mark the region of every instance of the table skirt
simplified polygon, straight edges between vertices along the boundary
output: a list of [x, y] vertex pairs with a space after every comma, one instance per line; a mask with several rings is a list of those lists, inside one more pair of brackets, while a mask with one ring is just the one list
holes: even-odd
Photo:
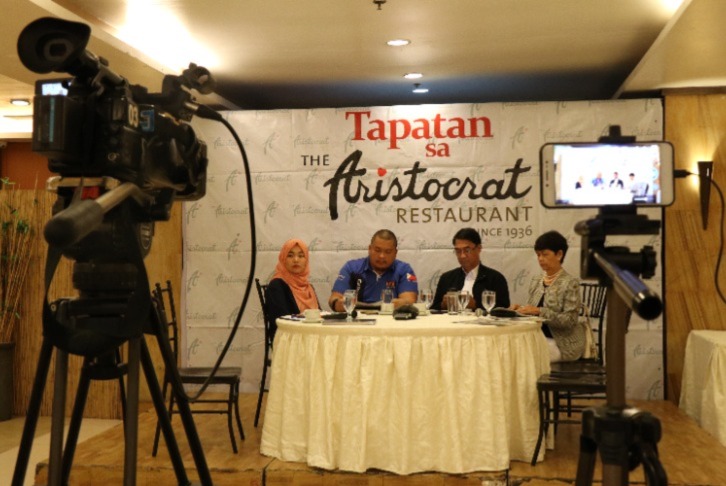
[[537, 377], [549, 370], [548, 351], [538, 325], [522, 324], [508, 328], [497, 328], [489, 335], [451, 335], [393, 336], [330, 334], [278, 331], [261, 443], [261, 453], [287, 461], [305, 462], [314, 467], [360, 472], [373, 468], [403, 474], [426, 471], [455, 473], [507, 470], [511, 460], [529, 461], [534, 451], [539, 424], [536, 388]]
[[722, 444], [726, 445], [726, 331], [699, 330], [690, 332], [687, 340], [682, 381], [682, 387], [679, 406], [703, 428], [717, 438]]

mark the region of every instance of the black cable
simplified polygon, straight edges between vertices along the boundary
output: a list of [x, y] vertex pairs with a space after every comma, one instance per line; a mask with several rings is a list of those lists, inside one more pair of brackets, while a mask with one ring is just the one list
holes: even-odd
[[[248, 158], [243, 143], [232, 126], [228, 121], [217, 114], [217, 116], [209, 116], [199, 115], [205, 118], [211, 118], [223, 124], [229, 130], [241, 152], [246, 180], [246, 184], [249, 212], [251, 253], [250, 258], [250, 270], [241, 305], [227, 340], [222, 350], [209, 375], [205, 380], [196, 394], [192, 396], [187, 395], [181, 382], [172, 378], [172, 386], [177, 390], [177, 396], [185, 398], [188, 402], [193, 403], [197, 401], [211, 383], [227, 353], [232, 343], [240, 324], [243, 313], [246, 308], [251, 290], [256, 263], [256, 256], [257, 250], [253, 200], [252, 193], [252, 181]], [[178, 375], [172, 374], [175, 379]]]
[[[726, 303], [726, 298], [720, 286], [719, 279], [720, 269], [723, 257], [724, 247], [724, 224], [726, 208], [723, 192], [719, 186], [712, 178], [708, 178], [708, 180], [715, 189], [719, 196], [721, 205], [720, 204], [721, 209], [719, 229], [719, 246], [717, 259], [714, 276], [714, 281], [716, 290], [722, 302]], [[680, 169], [674, 171], [674, 177], [678, 178], [682, 178], [690, 175], [694, 175], [700, 177], [706, 177], [701, 175]]]

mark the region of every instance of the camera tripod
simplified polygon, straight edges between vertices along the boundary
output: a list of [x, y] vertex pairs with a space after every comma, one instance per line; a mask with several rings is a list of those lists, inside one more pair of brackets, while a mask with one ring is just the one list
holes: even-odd
[[[625, 334], [631, 311], [619, 293], [615, 291], [613, 281], [608, 279], [607, 298], [606, 372], [606, 406], [583, 410], [578, 465], [575, 486], [590, 486], [593, 480], [596, 456], [599, 448], [602, 464], [603, 486], [622, 486], [628, 484], [629, 472], [642, 463], [644, 469], [646, 484], [650, 486], [667, 485], [666, 473], [658, 457], [657, 444], [661, 436], [661, 429], [659, 420], [649, 413], [627, 406], [625, 402]], [[596, 260], [607, 273], [607, 267], [616, 269], [617, 273], [610, 273], [619, 280], [622, 289], [640, 281], [630, 273], [625, 276], [631, 280], [624, 285], [618, 268], [597, 255]]]
[[[74, 286], [80, 290], [80, 297], [75, 299], [60, 299], [49, 305], [46, 295], [43, 308], [43, 340], [12, 482], [12, 486], [22, 486], [27, 468], [53, 350], [57, 351], [52, 412], [48, 484], [55, 486], [68, 484], [89, 386], [92, 379], [122, 379], [127, 376], [126, 397], [122, 385], [122, 407], [124, 411], [124, 486], [135, 486], [138, 441], [139, 373], [142, 367], [165, 440], [178, 484], [190, 485], [143, 333], [156, 336], [167, 373], [172, 377], [172, 388], [201, 484], [213, 484], [187, 399], [181, 386], [174, 356], [169, 343], [166, 326], [151, 298], [140, 245], [133, 232], [135, 226], [127, 222], [128, 214], [122, 211], [122, 216], [105, 224], [124, 256], [120, 264], [114, 255], [111, 262], [75, 262], [74, 267]], [[68, 353], [84, 356], [84, 361], [64, 449], [63, 442], [68, 363]], [[58, 263], [63, 253], [59, 248], [50, 245], [45, 274], [46, 294]], [[80, 253], [99, 246], [99, 239], [108, 238], [102, 231], [97, 235], [92, 233], [82, 246]], [[128, 364], [121, 363], [119, 348], [128, 343]], [[101, 252], [111, 252], [106, 246]]]

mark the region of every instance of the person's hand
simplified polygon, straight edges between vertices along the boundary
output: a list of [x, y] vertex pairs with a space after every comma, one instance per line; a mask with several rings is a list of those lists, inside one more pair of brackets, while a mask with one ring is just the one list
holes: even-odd
[[522, 306], [518, 304], [517, 304], [513, 304], [508, 308], [511, 310], [517, 310]]
[[540, 314], [540, 308], [532, 305], [526, 305], [524, 306], [518, 306], [515, 310], [520, 313], [522, 314], [529, 315], [533, 315], [535, 316]]

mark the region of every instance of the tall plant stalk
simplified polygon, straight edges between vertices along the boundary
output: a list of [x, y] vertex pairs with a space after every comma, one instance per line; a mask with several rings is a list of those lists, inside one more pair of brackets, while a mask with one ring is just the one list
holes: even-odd
[[0, 342], [13, 342], [16, 328], [22, 317], [20, 303], [33, 252], [41, 225], [41, 206], [35, 197], [35, 191], [20, 191], [15, 184], [5, 179], [0, 179], [1, 188], [0, 193]]

